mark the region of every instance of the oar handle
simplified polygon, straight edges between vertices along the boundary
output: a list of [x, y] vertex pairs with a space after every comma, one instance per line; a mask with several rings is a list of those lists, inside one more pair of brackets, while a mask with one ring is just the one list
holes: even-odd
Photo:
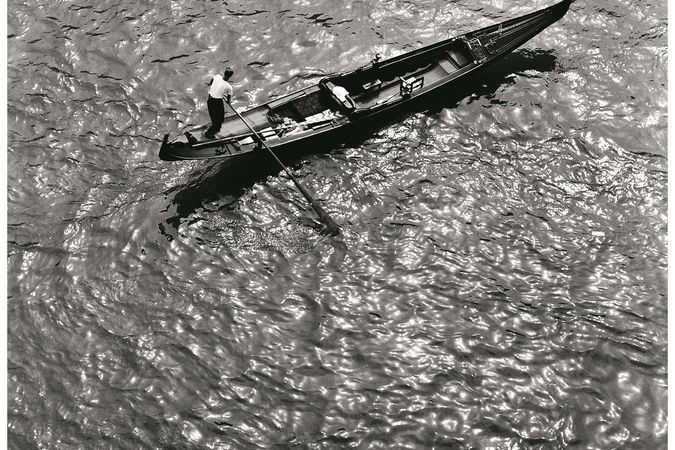
[[300, 183], [265, 142], [262, 138], [251, 126], [244, 118], [232, 105], [229, 101], [226, 101], [231, 108], [256, 138], [261, 145], [265, 147], [279, 165], [286, 173], [295, 185], [318, 215], [320, 219], [325, 225], [327, 230], [330, 235], [335, 235], [339, 234], [339, 228], [337, 224]]

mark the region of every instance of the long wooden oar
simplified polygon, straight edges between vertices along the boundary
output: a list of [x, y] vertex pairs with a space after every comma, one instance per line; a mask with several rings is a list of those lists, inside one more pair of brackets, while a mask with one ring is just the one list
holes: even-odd
[[228, 102], [227, 103], [253, 134], [261, 145], [263, 145], [279, 165], [287, 174], [318, 215], [320, 219], [326, 227], [326, 231], [331, 235], [338, 235], [340, 231], [337, 224], [300, 183], [264, 141], [260, 135], [255, 131], [238, 111]]

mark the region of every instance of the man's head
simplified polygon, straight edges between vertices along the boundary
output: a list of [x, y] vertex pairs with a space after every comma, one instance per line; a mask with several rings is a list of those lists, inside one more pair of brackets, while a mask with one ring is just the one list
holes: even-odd
[[234, 73], [232, 68], [231, 67], [227, 67], [224, 72], [223, 78], [226, 80], [228, 80], [233, 74]]

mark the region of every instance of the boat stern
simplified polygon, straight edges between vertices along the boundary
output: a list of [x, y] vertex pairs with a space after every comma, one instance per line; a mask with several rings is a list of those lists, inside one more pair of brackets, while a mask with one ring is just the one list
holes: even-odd
[[169, 134], [165, 134], [163, 138], [161, 148], [160, 146], [159, 157], [160, 159], [166, 161], [175, 161], [176, 159], [172, 154], [170, 151], [170, 145], [168, 142]]

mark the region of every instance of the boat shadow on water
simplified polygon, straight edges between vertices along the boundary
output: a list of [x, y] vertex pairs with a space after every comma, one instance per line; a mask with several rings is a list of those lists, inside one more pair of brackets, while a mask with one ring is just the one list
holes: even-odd
[[[228, 197], [237, 198], [248, 188], [282, 171], [270, 155], [252, 153], [249, 158], [230, 159], [218, 162], [206, 162], [186, 176], [187, 181], [166, 191], [165, 195], [170, 202], [166, 210], [170, 215], [159, 225], [160, 233], [170, 240], [176, 236], [181, 222], [188, 220], [191, 214], [208, 204], [216, 203], [216, 209], [226, 209], [235, 202], [222, 200]], [[404, 115], [383, 118], [342, 142], [335, 142], [278, 154], [281, 161], [291, 167], [302, 163], [302, 156], [336, 151], [340, 146], [355, 147], [360, 145], [376, 132], [396, 120], [416, 112], [424, 112], [430, 115], [437, 114], [444, 109], [457, 107], [460, 102], [469, 97], [493, 98], [501, 86], [514, 82], [512, 75], [528, 71], [533, 71], [542, 73], [560, 71], [554, 50], [524, 49], [510, 54], [495, 62], [489, 71], [485, 71], [443, 93], [432, 100], [407, 110]]]

